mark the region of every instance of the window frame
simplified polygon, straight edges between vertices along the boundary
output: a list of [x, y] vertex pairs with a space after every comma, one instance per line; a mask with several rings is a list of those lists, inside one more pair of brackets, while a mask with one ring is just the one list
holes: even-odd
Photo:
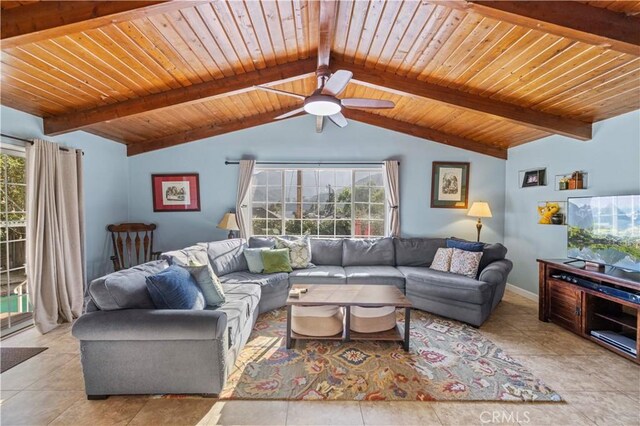
[[[255, 167], [252, 179], [248, 203], [250, 235], [254, 236], [267, 237], [286, 235], [304, 235], [302, 221], [307, 220], [312, 220], [316, 222], [316, 232], [308, 234], [315, 238], [376, 238], [385, 236], [388, 222], [388, 215], [387, 190], [384, 180], [384, 170], [382, 165], [377, 167]], [[334, 199], [334, 215], [332, 219], [333, 223], [333, 233], [329, 235], [320, 235], [320, 225], [323, 220], [318, 213], [318, 217], [311, 219], [300, 218], [301, 225], [300, 234], [286, 234], [287, 212], [286, 205], [297, 204], [304, 205], [303, 199], [298, 199], [295, 203], [287, 202], [287, 187], [286, 172], [304, 172], [311, 171], [317, 173], [330, 171], [334, 173], [340, 171], [349, 171], [351, 179], [348, 187], [351, 191], [350, 210], [350, 219], [338, 219], [336, 213], [337, 204], [348, 204], [346, 203], [337, 203], [337, 199]], [[371, 189], [367, 203], [367, 218], [362, 220], [366, 222], [368, 227], [373, 222], [382, 222], [382, 234], [355, 235], [356, 223], [356, 204], [366, 204], [355, 202], [356, 174], [359, 172], [380, 173], [383, 180], [382, 184], [374, 187], [382, 189], [383, 193], [382, 203], [371, 203]], [[280, 190], [282, 195], [279, 202], [281, 209], [280, 225], [281, 233], [275, 234], [270, 232], [269, 221], [278, 219], [269, 219], [269, 205], [272, 204], [269, 198], [269, 188], [277, 185], [271, 185], [268, 176], [264, 185], [256, 185], [255, 176], [261, 172], [274, 172], [280, 172]], [[348, 221], [350, 225], [350, 235], [337, 235], [337, 222], [341, 220]], [[383, 210], [383, 219], [371, 219], [372, 205], [381, 205]], [[254, 218], [253, 209], [256, 204], [265, 206], [265, 218]], [[255, 187], [265, 187], [265, 199], [258, 201], [254, 200]], [[254, 220], [265, 220], [264, 233], [254, 233]], [[306, 186], [303, 179], [300, 186], [302, 192], [305, 187], [315, 188], [316, 194], [320, 194], [320, 186], [319, 182], [314, 186]], [[321, 202], [317, 199], [314, 204], [320, 209]], [[340, 186], [340, 188], [347, 188], [347, 186]]]
[[[9, 194], [8, 190], [10, 186], [16, 186], [23, 187], [25, 191], [25, 205], [23, 211], [9, 210], [9, 206], [0, 205], [0, 225], [5, 230], [6, 240], [0, 242], [0, 250], [4, 250], [7, 265], [0, 265], [0, 277], [6, 278], [6, 284], [8, 292], [6, 297], [10, 297], [9, 295], [11, 288], [11, 275], [22, 271], [25, 278], [24, 282], [16, 287], [16, 292], [19, 308], [17, 312], [7, 311], [7, 317], [2, 319], [3, 327], [0, 328], [0, 335], [3, 337], [31, 324], [31, 314], [32, 306], [26, 283], [27, 276], [26, 259], [23, 265], [11, 267], [11, 251], [10, 247], [12, 243], [23, 243], [26, 251], [26, 234], [25, 232], [24, 238], [10, 239], [10, 228], [24, 228], [26, 232], [27, 219], [26, 192], [27, 183], [26, 170], [26, 161], [24, 167], [25, 176], [24, 182], [9, 182], [8, 177], [4, 168], [0, 168], [0, 173], [3, 174], [1, 183], [3, 192]], [[24, 148], [16, 147], [7, 148], [3, 146], [0, 150], [0, 154], [8, 156], [24, 158], [26, 157]], [[25, 221], [8, 221], [8, 215], [13, 213], [23, 215]], [[23, 298], [26, 298], [27, 311], [22, 310]], [[6, 304], [10, 305], [10, 301]]]

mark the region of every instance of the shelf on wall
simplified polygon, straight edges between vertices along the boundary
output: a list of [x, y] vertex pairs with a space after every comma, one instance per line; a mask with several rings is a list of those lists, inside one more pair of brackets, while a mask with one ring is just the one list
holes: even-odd
[[532, 169], [520, 170], [518, 182], [519, 188], [532, 187], [545, 186], [547, 185], [546, 174], [546, 168], [534, 168]]
[[[540, 201], [537, 203], [538, 217], [538, 224], [549, 226], [559, 226], [566, 225], [566, 221], [567, 201]], [[558, 210], [553, 216], [548, 216], [543, 214], [547, 208], [554, 208], [557, 203]], [[544, 223], [542, 219], [546, 216], [549, 218], [549, 223]]]
[[[555, 175], [554, 190], [559, 191], [563, 191], [584, 190], [588, 189], [588, 173], [581, 171], [575, 171], [575, 172], [560, 174]], [[579, 173], [581, 177], [581, 180], [573, 177], [577, 173]], [[562, 182], [567, 181], [566, 188], [562, 188]]]

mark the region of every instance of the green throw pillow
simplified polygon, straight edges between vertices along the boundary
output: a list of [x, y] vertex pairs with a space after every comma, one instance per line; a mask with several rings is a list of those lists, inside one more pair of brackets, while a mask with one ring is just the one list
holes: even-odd
[[289, 249], [274, 249], [272, 250], [263, 250], [261, 254], [264, 267], [263, 273], [267, 274], [271, 273], [286, 272], [292, 272], [289, 254]]

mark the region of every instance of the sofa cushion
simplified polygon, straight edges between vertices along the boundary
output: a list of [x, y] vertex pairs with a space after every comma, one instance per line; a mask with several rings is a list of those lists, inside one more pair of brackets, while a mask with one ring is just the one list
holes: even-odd
[[[480, 261], [479, 273], [483, 271], [485, 267], [492, 263], [496, 261], [505, 259], [507, 252], [507, 248], [503, 245], [499, 243], [483, 243], [484, 245], [482, 251], [483, 251], [483, 255]], [[451, 240], [468, 241], [454, 237], [450, 237]]]
[[248, 242], [248, 246], [251, 248], [275, 248], [275, 244], [276, 244], [274, 239], [269, 237], [250, 237]]
[[347, 284], [367, 284], [390, 285], [395, 285], [401, 289], [405, 289], [405, 277], [398, 269], [392, 266], [347, 266], [345, 270], [347, 278]]
[[312, 257], [311, 262], [316, 265], [326, 265], [341, 266], [342, 264], [343, 248], [343, 239], [333, 239], [311, 238], [311, 245]]
[[379, 239], [345, 239], [343, 249], [342, 266], [395, 266], [395, 252], [393, 238], [381, 238]]
[[256, 285], [246, 284], [222, 284], [227, 298], [226, 302], [218, 309], [226, 313], [227, 317], [227, 330], [229, 339], [228, 346], [233, 346], [237, 340], [241, 338], [242, 331], [254, 312], [257, 308], [261, 295], [261, 287]]
[[461, 250], [472, 252], [482, 252], [484, 245], [484, 243], [478, 242], [472, 242], [459, 239], [447, 239], [447, 248], [455, 248]]
[[226, 240], [204, 243], [197, 243], [206, 248], [210, 263], [214, 271], [218, 277], [234, 272], [248, 270], [248, 266], [243, 253], [246, 243], [244, 239], [230, 239]]
[[438, 248], [446, 248], [446, 239], [442, 238], [394, 238], [396, 266], [430, 266]]
[[447, 272], [450, 270], [452, 257], [454, 249], [450, 248], [438, 248], [438, 249], [432, 263], [429, 267], [432, 269]]
[[260, 251], [264, 268], [263, 273], [292, 272], [289, 249], [284, 248], [282, 249], [273, 249]]
[[183, 249], [170, 251], [162, 253], [160, 257], [162, 259], [166, 259], [170, 265], [186, 266], [191, 261], [203, 265], [210, 263], [207, 252], [206, 247], [202, 245], [195, 245]]
[[161, 309], [189, 309], [200, 310], [204, 309], [205, 303], [204, 296], [196, 280], [189, 271], [182, 267], [173, 265], [168, 268], [153, 275], [146, 277], [147, 288], [156, 308]]
[[220, 277], [226, 296], [226, 285], [234, 285], [251, 284], [258, 285], [262, 287], [266, 287], [283, 286], [288, 287], [289, 283], [289, 277], [287, 273], [261, 274], [255, 274], [248, 271], [243, 271], [239, 272], [236, 272]]
[[308, 267], [312, 256], [309, 236], [303, 236], [303, 237], [290, 240], [278, 237], [275, 238], [276, 242], [276, 249], [288, 249], [289, 251], [290, 264], [293, 269], [304, 269]]
[[406, 277], [406, 290], [407, 296], [411, 299], [411, 294], [424, 298], [432, 298], [447, 299], [474, 304], [481, 304], [486, 303], [491, 300], [492, 294], [492, 286], [484, 282], [480, 281], [460, 275], [419, 267], [397, 267]]
[[259, 248], [245, 248], [243, 253], [247, 262], [248, 268], [250, 272], [255, 273], [262, 273], [264, 269], [264, 265], [262, 260], [262, 256], [261, 252], [265, 250], [270, 250], [266, 247], [261, 247]]
[[155, 306], [149, 294], [146, 284], [146, 277], [157, 273], [169, 267], [167, 260], [158, 260], [135, 266], [131, 268], [115, 272], [103, 277], [93, 280], [89, 287], [89, 293], [93, 302], [101, 310], [138, 309], [153, 309]]
[[291, 285], [296, 284], [347, 284], [345, 269], [341, 266], [323, 265], [308, 269], [303, 269], [295, 270], [289, 274], [289, 280]]
[[219, 279], [215, 274], [211, 266], [208, 261], [204, 264], [199, 264], [190, 260], [189, 265], [183, 266], [182, 267], [189, 271], [196, 281], [202, 292], [207, 306], [218, 306], [225, 302], [225, 295]]
[[477, 252], [469, 251], [453, 248], [453, 253], [451, 257], [451, 262], [449, 272], [464, 275], [470, 278], [477, 278], [480, 261], [483, 254], [481, 251]]

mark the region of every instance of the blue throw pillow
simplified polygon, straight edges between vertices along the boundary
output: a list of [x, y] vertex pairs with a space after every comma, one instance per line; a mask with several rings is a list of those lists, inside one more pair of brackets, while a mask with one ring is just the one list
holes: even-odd
[[189, 271], [177, 265], [174, 265], [154, 275], [146, 277], [146, 285], [154, 305], [159, 309], [188, 309], [200, 310], [204, 309], [205, 303], [203, 294], [196, 281]]
[[484, 248], [484, 243], [480, 242], [471, 242], [454, 239], [446, 239], [447, 248], [456, 248], [462, 250], [473, 252], [482, 252]]

